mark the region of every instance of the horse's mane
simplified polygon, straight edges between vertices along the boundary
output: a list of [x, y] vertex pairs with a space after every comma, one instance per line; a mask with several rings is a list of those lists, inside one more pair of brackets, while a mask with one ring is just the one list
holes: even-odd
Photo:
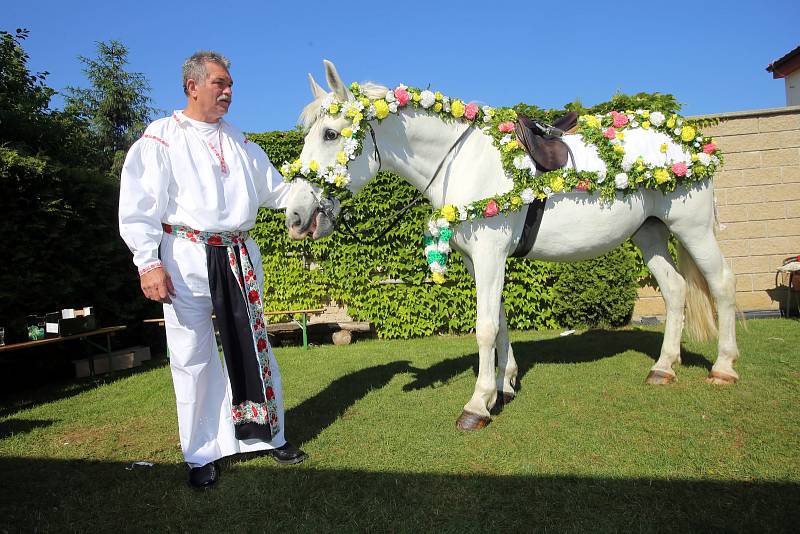
[[[332, 97], [332, 93], [327, 93], [315, 99], [304, 108], [300, 115], [299, 120], [304, 132], [308, 132], [311, 127], [324, 113], [322, 103], [327, 99]], [[370, 82], [366, 82], [360, 85], [362, 95], [363, 94], [371, 100], [378, 99], [384, 97], [389, 89], [385, 86]]]

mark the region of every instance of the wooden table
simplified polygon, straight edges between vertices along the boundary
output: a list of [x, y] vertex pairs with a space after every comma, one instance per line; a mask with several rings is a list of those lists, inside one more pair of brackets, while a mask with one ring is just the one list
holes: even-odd
[[[50, 344], [59, 343], [71, 340], [78, 340], [84, 342], [108, 355], [109, 359], [109, 369], [111, 369], [111, 336], [120, 331], [126, 329], [126, 326], [111, 326], [72, 335], [47, 338], [39, 340], [4, 345], [0, 346], [0, 353], [24, 349], [35, 348]], [[91, 337], [99, 336], [106, 335], [106, 345], [103, 346], [89, 339]], [[89, 358], [90, 375], [94, 376], [94, 365], [93, 358]]]

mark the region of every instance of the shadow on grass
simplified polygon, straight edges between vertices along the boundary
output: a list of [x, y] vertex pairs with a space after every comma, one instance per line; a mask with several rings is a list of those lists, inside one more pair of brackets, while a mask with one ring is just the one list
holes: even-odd
[[222, 471], [219, 483], [211, 490], [196, 492], [186, 486], [186, 468], [176, 464], [158, 464], [151, 468], [133, 468], [126, 463], [34, 459], [0, 458], [0, 469], [4, 479], [0, 491], [0, 531], [70, 531], [213, 532], [258, 531], [315, 532], [367, 531], [396, 532], [534, 532], [792, 532], [800, 519], [800, 485], [796, 482], [764, 482], [603, 478], [543, 475], [535, 476], [450, 475], [431, 473], [374, 472], [315, 468], [312, 459], [298, 467], [277, 467], [266, 458], [244, 463]]
[[20, 411], [33, 408], [39, 405], [52, 402], [71, 397], [107, 384], [111, 384], [119, 380], [144, 372], [169, 365], [169, 360], [151, 360], [144, 362], [141, 366], [92, 377], [76, 379], [63, 380], [53, 383], [52, 382], [34, 389], [19, 391], [0, 396], [0, 417], [8, 417]]
[[[537, 364], [587, 363], [611, 357], [629, 350], [633, 350], [645, 354], [655, 361], [659, 358], [663, 337], [663, 333], [638, 330], [611, 331], [607, 330], [590, 330], [576, 335], [531, 341], [513, 342], [514, 355], [519, 367], [518, 381]], [[444, 360], [425, 369], [413, 368], [415, 375], [414, 380], [402, 388], [406, 391], [428, 388], [438, 383], [445, 383], [471, 368], [477, 377], [478, 367], [478, 354], [474, 353], [469, 355]], [[683, 366], [700, 367], [710, 370], [713, 364], [703, 356], [682, 348], [681, 357]], [[643, 379], [648, 371], [643, 369]]]
[[398, 361], [382, 365], [373, 366], [350, 373], [333, 381], [324, 389], [317, 394], [287, 411], [286, 416], [287, 421], [302, 421], [302, 424], [295, 424], [291, 426], [291, 434], [288, 439], [299, 446], [312, 440], [335, 421], [345, 411], [372, 390], [382, 388], [397, 374], [409, 372], [411, 368], [408, 361]]
[[56, 421], [52, 420], [31, 420], [9, 419], [4, 421], [0, 422], [0, 439], [5, 439], [5, 438], [13, 435], [26, 433], [38, 428], [43, 428], [51, 425]]

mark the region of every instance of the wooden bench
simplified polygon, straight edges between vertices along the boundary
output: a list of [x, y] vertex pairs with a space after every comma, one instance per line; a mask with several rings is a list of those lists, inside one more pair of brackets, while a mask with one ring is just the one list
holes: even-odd
[[[318, 308], [314, 309], [280, 310], [263, 312], [265, 316], [286, 315], [301, 315], [301, 321], [294, 321], [299, 325], [302, 332], [303, 348], [308, 350], [308, 316], [320, 314], [326, 310], [323, 308]], [[157, 324], [164, 327], [164, 318], [155, 318], [153, 319], [146, 319], [142, 322], [147, 323]], [[269, 325], [268, 323], [267, 328], [268, 333], [280, 332], [282, 328], [278, 325]]]
[[[46, 345], [65, 342], [71, 340], [78, 340], [98, 349], [109, 357], [109, 368], [111, 368], [111, 359], [112, 355], [111, 346], [111, 336], [122, 330], [126, 329], [126, 326], [112, 326], [81, 333], [65, 336], [54, 337], [0, 346], [0, 353], [18, 350], [36, 348]], [[106, 339], [106, 344], [104, 347], [88, 338], [105, 335]], [[89, 366], [90, 376], [94, 376], [94, 371], [93, 358], [89, 357]]]

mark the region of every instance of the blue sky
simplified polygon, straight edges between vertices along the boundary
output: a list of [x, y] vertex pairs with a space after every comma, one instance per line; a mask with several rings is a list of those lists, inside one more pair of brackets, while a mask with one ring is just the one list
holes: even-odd
[[324, 87], [323, 57], [334, 61], [346, 82], [370, 80], [392, 86], [402, 83], [443, 91], [446, 95], [503, 107], [522, 102], [556, 108], [579, 97], [586, 106], [607, 100], [616, 92], [657, 91], [674, 94], [684, 105], [683, 114], [691, 115], [785, 106], [784, 83], [765, 71], [767, 65], [800, 44], [800, 2], [795, 0], [658, 2], [601, 1], [545, 2], [530, 1], [476, 2], [397, 1], [379, 2], [264, 1], [260, 2], [176, 2], [143, 0], [136, 2], [41, 0], [5, 3], [0, 13], [0, 29], [28, 28], [32, 33], [25, 43], [32, 71], [50, 71], [47, 82], [53, 89], [87, 85], [78, 55], [94, 57], [96, 42], [117, 39], [129, 47], [130, 70], [144, 73], [150, 81], [155, 106], [164, 110], [181, 109], [185, 103], [180, 80], [181, 61], [198, 49], [216, 49], [233, 61], [234, 99], [228, 119], [246, 131], [292, 129], [303, 106], [311, 99], [306, 76], [310, 71]]

